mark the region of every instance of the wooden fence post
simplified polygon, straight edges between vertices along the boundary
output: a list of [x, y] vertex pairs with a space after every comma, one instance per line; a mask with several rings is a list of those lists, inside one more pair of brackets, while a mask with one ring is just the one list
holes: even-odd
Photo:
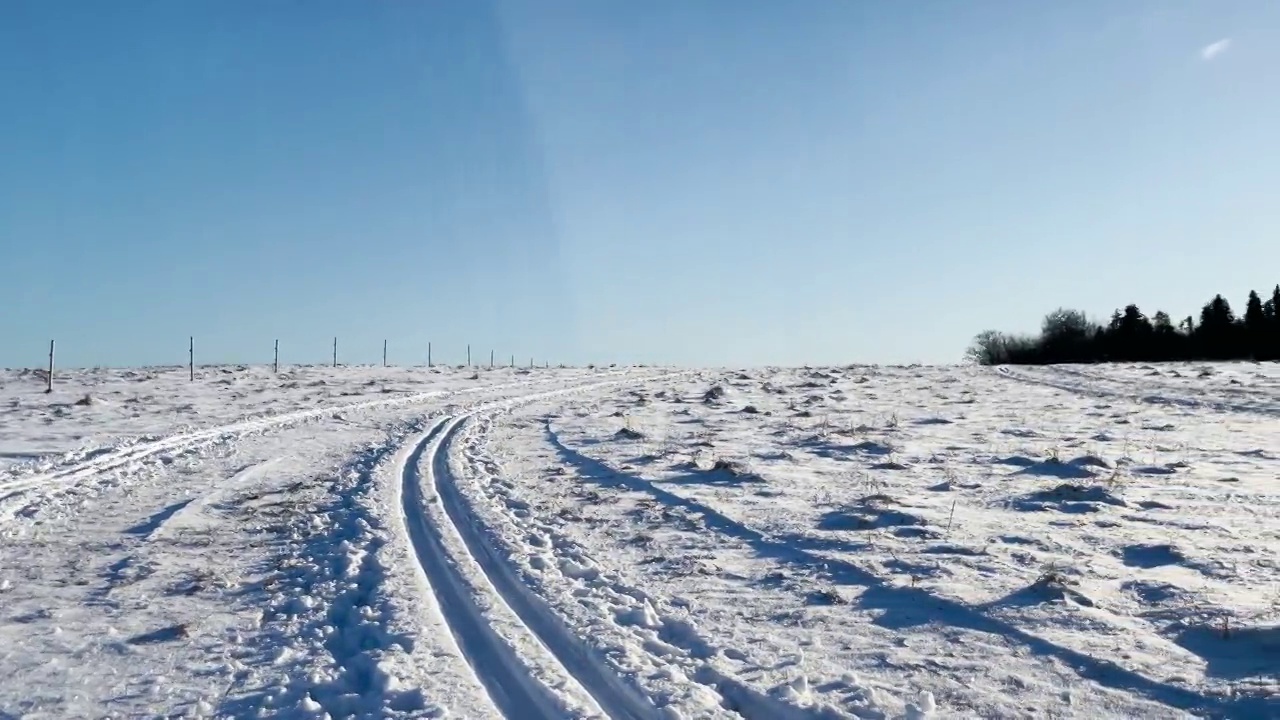
[[491, 370], [494, 366], [494, 352], [495, 351], [491, 350], [490, 367]]
[[278, 373], [279, 340], [276, 339], [274, 345], [273, 373]]
[[51, 339], [49, 353], [49, 361], [47, 379], [47, 386], [46, 393], [52, 393], [54, 368], [54, 361], [55, 341]]
[[383, 356], [383, 367], [387, 367], [387, 341], [388, 340], [384, 339]]
[[194, 340], [193, 336], [189, 336], [189, 381], [194, 381]]
[[333, 342], [333, 367], [336, 368], [337, 366], [337, 338], [335, 335]]
[[432, 345], [429, 340], [428, 347], [428, 368], [432, 367]]
[[467, 346], [467, 367], [469, 368], [471, 365], [471, 347], [469, 343]]

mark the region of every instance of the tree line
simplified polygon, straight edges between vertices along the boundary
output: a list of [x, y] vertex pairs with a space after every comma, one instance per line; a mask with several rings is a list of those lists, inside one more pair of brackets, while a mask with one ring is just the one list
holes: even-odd
[[990, 329], [976, 336], [967, 354], [970, 359], [985, 365], [1014, 364], [1092, 363], [1118, 361], [1159, 362], [1197, 360], [1280, 360], [1280, 284], [1265, 303], [1256, 291], [1250, 291], [1242, 318], [1237, 316], [1221, 293], [1204, 305], [1197, 319], [1191, 315], [1175, 323], [1168, 313], [1159, 310], [1149, 319], [1135, 303], [1115, 311], [1105, 325], [1091, 320], [1081, 311], [1061, 308], [1045, 316], [1039, 336], [1010, 335]]

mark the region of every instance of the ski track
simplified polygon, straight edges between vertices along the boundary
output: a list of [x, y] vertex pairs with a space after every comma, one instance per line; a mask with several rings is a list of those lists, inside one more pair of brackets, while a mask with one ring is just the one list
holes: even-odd
[[[658, 710], [629, 683], [615, 674], [522, 580], [496, 549], [489, 544], [455, 484], [449, 465], [449, 452], [462, 424], [477, 413], [494, 408], [509, 408], [534, 401], [619, 384], [613, 381], [524, 396], [479, 406], [468, 411], [445, 416], [417, 438], [400, 471], [402, 523], [425, 579], [462, 656], [502, 717], [511, 718], [566, 718], [565, 702], [531, 674], [523, 658], [498, 633], [472, 595], [472, 585], [462, 568], [473, 567], [473, 578], [481, 591], [518, 618], [521, 626], [517, 631], [536, 639], [536, 644], [553, 656], [558, 670], [572, 679], [589, 698], [589, 712], [621, 720], [644, 720], [660, 717]], [[452, 559], [445, 536], [454, 536], [467, 557]], [[438, 525], [425, 510], [428, 491], [439, 503]], [[667, 375], [644, 379], [653, 380], [673, 377]]]
[[[1050, 365], [1045, 372], [1022, 370], [1014, 370], [1007, 366], [998, 366], [994, 370], [1002, 377], [1025, 384], [1037, 385], [1075, 394], [1094, 397], [1122, 399], [1146, 404], [1187, 408], [1220, 412], [1274, 416], [1280, 415], [1280, 405], [1249, 402], [1227, 402], [1166, 394], [1177, 389], [1165, 384], [1142, 387], [1130, 386], [1125, 389], [1113, 389], [1105, 385], [1120, 383], [1119, 378], [1107, 378], [1102, 376]], [[1257, 398], [1261, 400], [1273, 400], [1276, 398], [1258, 393]], [[1252, 394], [1240, 393], [1242, 398]]]
[[[1189, 392], [1203, 396], [1211, 397], [1211, 392], [1221, 393], [1240, 400], [1275, 402], [1280, 399], [1275, 392], [1268, 392], [1266, 387], [1208, 385], [1201, 387], [1189, 387], [1187, 383], [1171, 383], [1164, 380], [1153, 380], [1152, 377], [1168, 377], [1164, 375], [1152, 375], [1160, 371], [1153, 366], [1147, 365], [1128, 367], [1121, 365], [1124, 369], [1132, 371], [1150, 368], [1149, 372], [1141, 377], [1140, 382], [1146, 387], [1168, 393]], [[1057, 365], [1048, 367], [1059, 374], [1080, 378], [1081, 380], [1108, 383], [1123, 382], [1127, 379], [1123, 375], [1117, 376], [1082, 368]], [[1189, 381], [1191, 377], [1178, 375]], [[1215, 377], [1212, 373], [1206, 377]]]
[[[2, 606], [36, 610], [0, 617], [0, 628], [12, 638], [32, 636], [31, 642], [8, 647], [0, 655], [23, 679], [4, 693], [0, 719], [15, 708], [51, 710], [49, 717], [98, 716], [93, 708], [124, 708], [124, 716], [167, 707], [184, 715], [317, 717], [320, 708], [334, 717], [434, 716], [456, 706], [462, 717], [493, 717], [484, 689], [449, 645], [449, 632], [434, 612], [417, 610], [435, 605], [417, 581], [411, 547], [395, 542], [407, 554], [393, 567], [409, 569], [404, 587], [387, 594], [378, 548], [399, 533], [400, 504], [360, 503], [361, 483], [398, 491], [402, 458], [414, 447], [401, 429], [416, 427], [451, 402], [450, 419], [474, 407], [507, 407], [530, 400], [664, 377], [664, 373], [629, 369], [439, 391], [258, 418], [103, 450], [64, 455], [58, 469], [4, 484], [0, 495], [25, 495], [28, 504], [89, 488], [111, 490], [97, 508], [0, 528], [16, 533], [0, 578]], [[300, 480], [285, 491], [286, 499], [252, 513], [253, 498], [230, 508], [247, 485], [274, 484], [275, 462], [342, 448], [348, 436], [367, 437], [370, 449], [336, 471], [313, 471], [289, 461], [289, 475]], [[523, 664], [515, 666], [545, 703], [537, 717], [604, 716], [586, 691], [572, 692], [572, 675], [529, 674]], [[355, 422], [299, 423], [299, 419], [332, 417], [347, 409], [403, 405], [429, 397], [455, 397]], [[259, 449], [235, 465], [227, 452], [206, 463], [203, 449], [190, 467], [165, 455], [204, 444], [221, 444], [233, 452], [242, 443]], [[393, 607], [432, 621], [431, 639], [401, 633]], [[421, 691], [443, 681], [460, 690], [441, 692], [446, 705], [433, 705]], [[21, 549], [57, 550], [37, 563], [22, 561]], [[514, 704], [507, 715], [528, 718], [536, 706]], [[397, 423], [378, 444], [376, 426], [393, 417]], [[513, 660], [534, 655], [526, 642], [508, 653]], [[511, 638], [512, 620], [489, 628]], [[452, 542], [451, 568], [462, 557]], [[222, 689], [210, 685], [213, 675], [227, 683]], [[470, 584], [461, 599], [474, 603]]]
[[[414, 404], [442, 397], [530, 386], [564, 380], [560, 378], [547, 378], [465, 388], [428, 391], [401, 397], [347, 403], [323, 408], [287, 412], [173, 435], [155, 440], [132, 443], [114, 449], [100, 448], [87, 452], [83, 460], [54, 471], [0, 483], [0, 502], [9, 506], [0, 508], [0, 523], [13, 519], [27, 504], [20, 501], [29, 491], [53, 492], [72, 487], [79, 481], [110, 470], [126, 467], [162, 453], [179, 453], [235, 436], [264, 431], [279, 427], [333, 416], [345, 412]], [[627, 369], [600, 374], [604, 376], [628, 373]]]
[[[694, 624], [669, 608], [668, 601], [622, 581], [592, 558], [589, 552], [551, 525], [536, 521], [526, 525], [517, 524], [516, 536], [534, 533], [544, 540], [533, 552], [554, 548], [559, 565], [570, 570], [561, 577], [570, 580], [571, 589], [552, 589], [534, 581], [534, 587], [519, 586], [522, 592], [538, 594], [541, 586], [542, 597], [574, 597], [574, 604], [597, 607], [597, 612], [589, 614], [574, 634], [608, 648], [634, 647], [615, 674], [638, 678], [675, 680], [685, 686], [675, 693], [655, 685], [641, 691], [664, 701], [655, 703], [667, 713], [667, 703], [697, 706], [693, 716], [706, 717], [712, 707], [748, 720], [828, 720], [848, 717], [836, 709], [821, 705], [799, 705], [758, 691], [717, 666], [717, 656], [726, 651], [714, 638], [704, 636]], [[497, 465], [493, 457], [478, 449], [491, 430], [496, 413], [487, 413], [468, 419], [465, 428], [475, 430], [466, 441], [463, 456], [476, 479], [496, 478]], [[488, 495], [474, 484], [470, 489], [479, 495], [468, 501], [456, 486], [446, 490], [459, 496], [450, 502], [497, 505], [499, 514], [513, 503]], [[515, 546], [491, 532], [492, 541], [484, 541], [486, 552], [511, 556], [530, 553], [530, 546]], [[464, 511], [468, 527], [484, 528], [485, 524], [473, 511]], [[594, 654], [593, 662], [603, 664], [618, 659], [612, 653], [609, 661], [584, 646], [578, 654]], [[744, 660], [745, 652], [729, 647], [726, 654]], [[508, 573], [519, 572], [514, 563], [507, 561]], [[557, 612], [572, 616], [573, 610], [563, 606]], [[670, 710], [679, 718], [681, 710], [673, 706]]]
[[553, 718], [565, 714], [558, 698], [528, 673], [518, 655], [494, 629], [470, 595], [469, 584], [446, 550], [442, 529], [435, 526], [421, 510], [424, 500], [417, 468], [425, 453], [432, 476], [443, 437], [456, 421], [453, 417], [440, 419], [432, 430], [415, 448], [403, 469], [403, 519], [418, 562], [436, 599], [437, 606], [458, 648], [495, 707], [505, 717]]

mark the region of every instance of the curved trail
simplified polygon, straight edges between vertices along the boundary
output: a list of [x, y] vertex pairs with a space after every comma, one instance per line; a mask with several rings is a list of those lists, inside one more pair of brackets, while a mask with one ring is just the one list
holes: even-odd
[[[52, 471], [0, 483], [0, 503], [10, 504], [9, 508], [0, 507], [0, 522], [12, 519], [23, 503], [21, 497], [33, 490], [56, 490], [73, 486], [80, 480], [111, 470], [126, 467], [162, 453], [180, 453], [233, 436], [265, 431], [278, 427], [333, 416], [339, 413], [414, 404], [438, 398], [537, 385], [563, 380], [557, 377], [464, 388], [456, 388], [428, 391], [400, 397], [345, 403], [328, 407], [288, 412], [231, 423], [131, 444], [111, 449], [98, 449], [90, 452], [85, 459]], [[605, 376], [617, 373], [601, 373]]]
[[[529, 673], [518, 654], [493, 628], [472, 596], [470, 586], [458, 564], [454, 563], [445, 545], [444, 529], [431, 522], [423, 511], [423, 495], [417, 468], [425, 453], [429, 476], [447, 457], [439, 452], [443, 438], [458, 423], [455, 418], [446, 417], [439, 421], [411, 454], [402, 474], [404, 521], [418, 562], [426, 577], [442, 615], [458, 648], [495, 707], [504, 717], [553, 718], [565, 716], [565, 711], [558, 697]], [[451, 530], [458, 532], [457, 524], [451, 519]]]
[[[441, 417], [410, 443], [411, 449], [398, 471], [401, 519], [423, 577], [460, 652], [500, 715], [510, 719], [543, 718], [550, 720], [566, 717], [566, 705], [581, 704], [588, 715], [630, 720], [643, 720], [659, 717], [659, 711], [639, 690], [617, 674], [540, 598], [524, 584], [512, 566], [492, 546], [455, 485], [449, 465], [451, 445], [468, 419], [480, 412], [619, 383], [614, 380], [490, 403], [464, 412]], [[500, 635], [486, 613], [486, 606], [516, 618], [517, 625], [507, 630], [523, 635], [521, 647], [539, 647], [555, 674], [573, 681], [553, 692], [528, 666], [528, 658], [515, 649], [509, 639]]]

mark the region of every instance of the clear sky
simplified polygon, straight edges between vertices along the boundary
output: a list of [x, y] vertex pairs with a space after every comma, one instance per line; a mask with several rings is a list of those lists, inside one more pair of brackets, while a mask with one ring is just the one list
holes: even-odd
[[1068, 305], [1102, 316], [1129, 301], [1182, 318], [1221, 291], [1241, 310], [1246, 293], [1280, 283], [1280, 4], [1271, 0], [876, 1], [872, 0], [546, 0], [399, 2], [214, 0], [11, 0], [0, 4], [0, 366], [38, 366], [53, 336], [66, 365], [185, 363], [188, 334], [205, 362], [268, 362], [276, 337], [285, 362], [325, 362], [336, 334], [345, 362], [376, 362], [387, 337], [393, 362], [422, 362], [430, 340], [436, 360], [460, 362], [471, 342], [476, 355], [573, 362], [658, 362], [701, 365], [955, 361], [981, 329], [1033, 330], [1047, 310]]

